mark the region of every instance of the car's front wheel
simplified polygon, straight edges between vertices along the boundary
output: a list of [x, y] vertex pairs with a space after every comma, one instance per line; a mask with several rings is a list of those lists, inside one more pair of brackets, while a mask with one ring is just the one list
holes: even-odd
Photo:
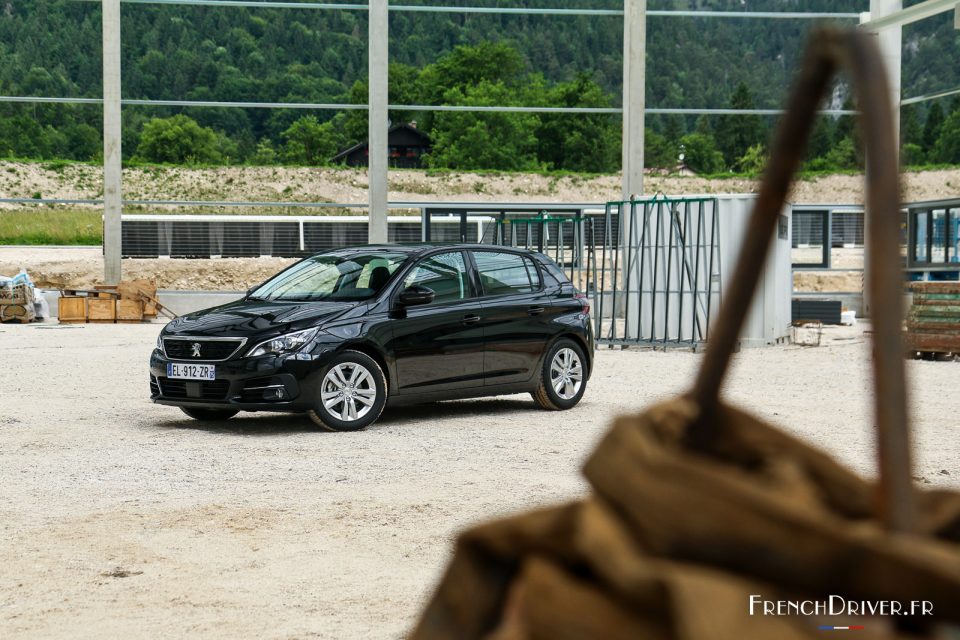
[[545, 357], [538, 388], [531, 395], [541, 408], [551, 410], [563, 410], [571, 408], [579, 402], [586, 390], [586, 360], [582, 348], [575, 342], [569, 339], [561, 339], [554, 344]]
[[384, 374], [375, 360], [363, 353], [347, 349], [335, 357], [320, 373], [320, 387], [314, 407], [306, 413], [315, 424], [330, 431], [356, 431], [364, 428], [378, 419], [386, 403], [387, 391]]
[[230, 409], [214, 409], [194, 407], [180, 407], [181, 411], [191, 418], [202, 421], [217, 421], [226, 420], [236, 415], [239, 411]]

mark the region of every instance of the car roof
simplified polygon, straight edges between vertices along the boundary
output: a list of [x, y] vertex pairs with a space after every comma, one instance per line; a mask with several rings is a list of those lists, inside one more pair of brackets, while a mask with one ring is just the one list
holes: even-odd
[[413, 256], [421, 255], [436, 250], [495, 250], [530, 255], [536, 254], [536, 252], [526, 249], [508, 246], [472, 243], [447, 244], [443, 243], [432, 244], [426, 243], [419, 243], [415, 244], [391, 244], [369, 245], [358, 245], [319, 252], [313, 255], [330, 254], [336, 254], [347, 255], [364, 252], [385, 252], [405, 254]]

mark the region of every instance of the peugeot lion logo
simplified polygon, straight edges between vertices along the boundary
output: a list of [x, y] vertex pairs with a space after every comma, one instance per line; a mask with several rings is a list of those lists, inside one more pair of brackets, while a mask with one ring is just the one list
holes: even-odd
[[192, 351], [192, 357], [197, 358], [201, 357], [201, 344], [196, 342], [191, 345]]

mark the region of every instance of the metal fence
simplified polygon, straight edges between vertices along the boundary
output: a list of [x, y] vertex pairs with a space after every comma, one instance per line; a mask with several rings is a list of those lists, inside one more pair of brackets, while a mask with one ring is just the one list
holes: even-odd
[[[301, 257], [320, 251], [346, 246], [366, 244], [368, 239], [368, 218], [364, 216], [278, 216], [168, 215], [123, 215], [122, 220], [122, 255], [126, 258], [230, 258], [253, 257]], [[390, 243], [416, 243], [422, 241], [421, 218], [412, 216], [390, 216], [388, 220], [388, 238]], [[433, 221], [438, 242], [460, 242], [461, 227], [460, 219], [447, 218]], [[467, 223], [469, 241], [476, 241], [484, 235], [484, 224], [489, 225], [493, 220], [486, 216], [472, 216]]]
[[720, 302], [720, 241], [717, 200], [712, 198], [675, 198], [655, 197], [651, 199], [607, 203], [601, 224], [588, 224], [586, 250], [588, 260], [586, 289], [592, 298], [597, 342], [602, 344], [637, 345], [657, 347], [697, 347], [708, 339], [712, 312]]

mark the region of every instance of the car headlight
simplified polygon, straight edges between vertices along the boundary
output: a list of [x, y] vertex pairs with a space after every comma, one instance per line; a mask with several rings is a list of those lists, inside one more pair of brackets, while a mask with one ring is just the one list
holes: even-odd
[[247, 356], [251, 357], [272, 354], [277, 354], [292, 353], [300, 349], [312, 339], [318, 332], [319, 328], [313, 328], [278, 336], [258, 344], [248, 352]]
[[164, 351], [163, 336], [162, 331], [158, 336], [156, 346], [156, 348], [162, 352]]

